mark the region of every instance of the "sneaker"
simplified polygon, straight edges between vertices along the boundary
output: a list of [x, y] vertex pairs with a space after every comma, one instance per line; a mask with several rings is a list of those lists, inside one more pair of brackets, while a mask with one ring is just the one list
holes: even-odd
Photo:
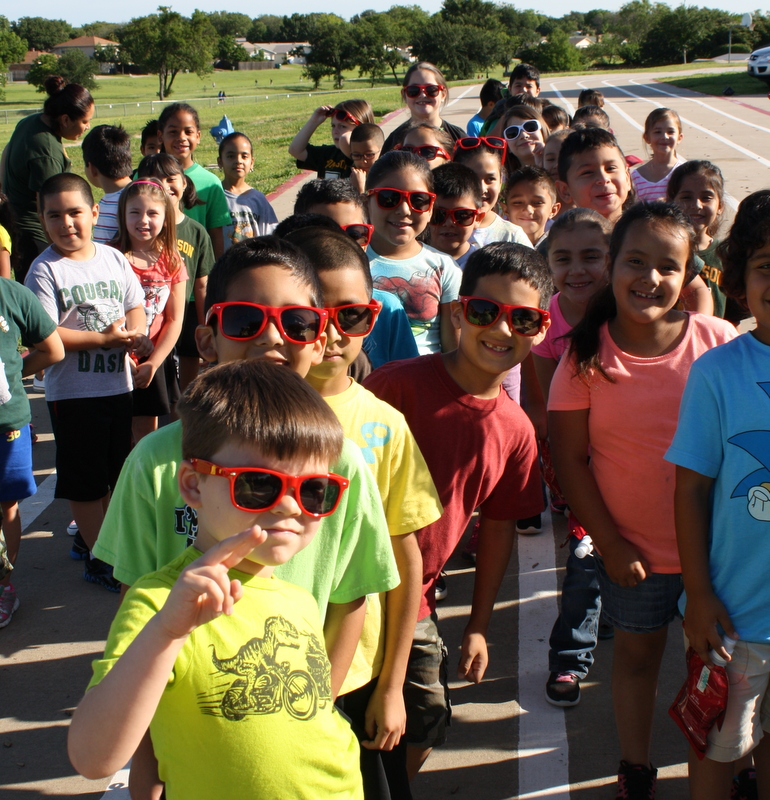
[[737, 775], [733, 779], [730, 797], [730, 800], [758, 800], [755, 768], [745, 768]]
[[20, 603], [13, 586], [9, 584], [0, 591], [0, 628], [6, 627], [11, 621], [13, 615], [19, 607]]
[[67, 534], [70, 536], [76, 536], [79, 531], [78, 525], [74, 519], [67, 525]]
[[542, 532], [541, 514], [534, 515], [535, 516], [517, 521], [515, 528], [516, 534], [533, 535], [538, 534]]
[[45, 378], [39, 379], [35, 376], [33, 379], [33, 391], [40, 393], [45, 393]]
[[652, 767], [648, 768], [642, 765], [632, 765], [625, 761], [621, 761], [618, 774], [616, 800], [655, 800], [657, 770]]
[[434, 587], [435, 597], [436, 601], [442, 601], [446, 598], [448, 594], [448, 590], [446, 584], [445, 577], [445, 573], [442, 572], [436, 582]]
[[113, 576], [113, 567], [100, 560], [95, 558], [91, 558], [86, 561], [84, 575], [84, 579], [89, 582], [97, 584], [113, 592], [120, 592], [120, 584]]
[[477, 521], [474, 526], [468, 542], [461, 553], [461, 557], [465, 560], [470, 562], [475, 565], [476, 563], [476, 554], [478, 543], [478, 538], [480, 523], [480, 521]]
[[569, 510], [566, 501], [562, 499], [552, 499], [550, 503], [550, 508], [552, 512], [556, 514], [567, 515]]
[[76, 530], [70, 551], [70, 555], [73, 560], [84, 560], [89, 558], [90, 550], [80, 534], [78, 530]]
[[569, 707], [577, 705], [580, 701], [581, 697], [579, 679], [573, 672], [565, 672], [557, 673], [550, 673], [545, 692], [547, 702], [554, 706], [565, 707]]

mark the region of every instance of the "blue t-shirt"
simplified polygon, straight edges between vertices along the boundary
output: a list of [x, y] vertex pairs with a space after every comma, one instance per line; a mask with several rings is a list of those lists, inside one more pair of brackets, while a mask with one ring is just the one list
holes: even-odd
[[382, 307], [372, 331], [364, 340], [363, 348], [370, 360], [373, 370], [391, 361], [416, 357], [419, 353], [410, 325], [409, 320], [399, 300], [389, 292], [373, 289], [373, 298], [381, 303]]
[[477, 137], [481, 135], [481, 129], [485, 121], [479, 114], [475, 114], [468, 122], [466, 128], [467, 135], [470, 137]]
[[753, 642], [770, 643], [770, 487], [770, 348], [750, 334], [745, 334], [704, 354], [692, 365], [681, 405], [677, 431], [665, 458], [673, 463], [715, 479], [711, 496], [709, 563], [713, 590], [724, 604], [741, 639]]

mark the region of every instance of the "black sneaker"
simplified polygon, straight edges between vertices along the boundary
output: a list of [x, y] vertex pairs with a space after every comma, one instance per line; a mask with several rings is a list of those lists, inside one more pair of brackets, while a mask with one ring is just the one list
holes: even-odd
[[85, 562], [84, 580], [102, 586], [112, 592], [120, 592], [120, 584], [113, 576], [113, 567], [102, 561], [96, 558], [91, 558]]
[[445, 573], [442, 572], [436, 582], [434, 586], [435, 597], [436, 601], [442, 601], [446, 598], [448, 594], [448, 590], [446, 584], [445, 577]]
[[655, 800], [657, 770], [652, 767], [648, 768], [642, 765], [632, 765], [625, 761], [621, 761], [619, 767], [616, 800]]
[[550, 673], [545, 692], [547, 702], [554, 706], [565, 707], [569, 707], [577, 705], [580, 701], [581, 697], [580, 686], [578, 677], [573, 672], [563, 672], [559, 673], [554, 672]]
[[75, 534], [73, 539], [70, 551], [70, 555], [73, 560], [84, 560], [89, 558], [90, 554], [89, 549], [78, 530]]
[[752, 767], [743, 770], [733, 778], [730, 800], [758, 800], [756, 777], [755, 769]]
[[542, 526], [541, 515], [539, 514], [532, 517], [519, 520], [516, 523], [515, 530], [517, 534], [530, 535], [535, 535], [542, 532]]

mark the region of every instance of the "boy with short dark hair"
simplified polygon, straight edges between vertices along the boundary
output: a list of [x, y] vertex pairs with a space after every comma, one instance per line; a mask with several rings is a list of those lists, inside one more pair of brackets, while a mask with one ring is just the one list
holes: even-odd
[[417, 533], [423, 557], [423, 593], [405, 688], [410, 776], [415, 775], [433, 747], [444, 742], [448, 717], [445, 655], [435, 612], [435, 584], [445, 564], [461, 538], [476, 508], [481, 510], [473, 606], [463, 639], [459, 677], [479, 683], [488, 665], [486, 634], [494, 603], [511, 554], [517, 521], [543, 511], [534, 429], [526, 414], [500, 387], [507, 373], [527, 356], [533, 343], [541, 342], [550, 323], [546, 308], [553, 290], [548, 267], [540, 255], [530, 248], [510, 243], [494, 243], [473, 253], [465, 266], [458, 300], [452, 302], [452, 322], [460, 333], [458, 350], [429, 355], [379, 368], [366, 380], [365, 386], [404, 414], [429, 467], [445, 511], [441, 519]]
[[[93, 550], [113, 487], [131, 447], [132, 391], [131, 372], [127, 365], [128, 351], [143, 357], [151, 351], [151, 344], [144, 333], [146, 326], [143, 291], [127, 259], [116, 249], [91, 241], [92, 230], [99, 213], [88, 184], [82, 177], [64, 172], [48, 179], [40, 189], [38, 202], [43, 223], [52, 244], [32, 263], [24, 284], [34, 292], [57, 327], [66, 352], [64, 360], [46, 369], [46, 395], [56, 443], [57, 483], [55, 497], [69, 499], [73, 517], [87, 547]], [[113, 591], [120, 591], [108, 565], [93, 557], [86, 559], [84, 578]], [[83, 457], [84, 436], [97, 445], [89, 448], [87, 461]]]
[[161, 144], [159, 140], [159, 128], [157, 119], [148, 120], [141, 132], [141, 140], [140, 151], [142, 156], [144, 157], [161, 152]]
[[103, 191], [104, 195], [99, 202], [99, 217], [94, 227], [93, 240], [106, 245], [114, 239], [118, 231], [118, 204], [121, 192], [131, 181], [132, 163], [129, 133], [121, 126], [100, 125], [91, 129], [82, 142], [82, 151], [85, 174], [90, 183]]
[[462, 164], [451, 162], [436, 168], [433, 172], [435, 200], [429, 226], [429, 242], [431, 246], [451, 256], [462, 269], [471, 252], [479, 247], [471, 244], [470, 239], [483, 217], [481, 210], [484, 190], [480, 178], [473, 170]]
[[536, 98], [540, 93], [540, 71], [534, 66], [523, 62], [514, 67], [510, 74], [508, 88], [510, 94], [515, 95], [520, 93], [524, 93]]
[[582, 89], [578, 98], [578, 108], [591, 105], [603, 108], [605, 103], [605, 98], [602, 91], [593, 89]]
[[572, 127], [583, 126], [589, 128], [600, 128], [611, 131], [611, 124], [609, 116], [600, 105], [584, 105], [578, 107], [572, 118]]
[[488, 79], [483, 85], [480, 91], [479, 98], [481, 108], [469, 121], [466, 127], [466, 132], [469, 137], [478, 137], [484, 122], [490, 115], [494, 109], [497, 102], [502, 99], [502, 84], [496, 79]]
[[[255, 800], [291, 797], [363, 799], [357, 743], [349, 726], [332, 705], [331, 673], [316, 603], [307, 591], [273, 577], [273, 570], [310, 545], [323, 517], [333, 514], [348, 482], [328, 469], [342, 450], [343, 432], [333, 412], [299, 376], [272, 364], [243, 361], [206, 370], [191, 386], [178, 405], [183, 430], [178, 482], [183, 499], [198, 512], [197, 542], [160, 571], [141, 579], [126, 596], [111, 629], [103, 659], [94, 663], [94, 677], [73, 718], [67, 742], [73, 765], [87, 777], [108, 777], [134, 753], [149, 725], [169, 798], [251, 797]], [[110, 735], [104, 736], [104, 717], [112, 719]]]
[[350, 157], [353, 162], [350, 179], [351, 185], [358, 191], [363, 193], [365, 187], [366, 175], [373, 164], [379, 158], [385, 139], [383, 131], [378, 125], [371, 123], [363, 123], [352, 130], [350, 138]]
[[506, 181], [504, 202], [509, 220], [523, 229], [529, 238], [533, 247], [537, 248], [546, 237], [546, 231], [548, 224], [558, 213], [560, 206], [556, 185], [548, 173], [543, 168], [532, 166], [525, 166], [509, 175]]

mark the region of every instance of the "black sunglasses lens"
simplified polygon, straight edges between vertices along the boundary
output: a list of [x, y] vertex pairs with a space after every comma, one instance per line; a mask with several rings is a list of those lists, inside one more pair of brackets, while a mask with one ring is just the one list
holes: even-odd
[[370, 328], [372, 320], [372, 310], [367, 306], [352, 306], [340, 309], [337, 313], [337, 321], [341, 330], [346, 333], [354, 335], [366, 333]]
[[410, 197], [410, 201], [413, 208], [418, 211], [426, 211], [431, 206], [431, 197], [429, 194], [422, 192], [411, 192]]
[[359, 244], [368, 243], [369, 239], [369, 229], [363, 225], [350, 225], [345, 228], [345, 233]]
[[236, 503], [241, 507], [256, 511], [270, 507], [277, 500], [282, 488], [282, 480], [277, 476], [260, 472], [245, 472], [238, 475], [235, 481], [233, 490]]
[[436, 85], [429, 85], [425, 87], [426, 94], [430, 97], [436, 97], [440, 92], [440, 86]]
[[529, 120], [524, 122], [522, 126], [525, 131], [531, 133], [538, 131], [541, 128], [537, 120]]
[[429, 145], [423, 145], [418, 150], [419, 155], [429, 161], [435, 160], [438, 154], [438, 147]]
[[292, 308], [281, 311], [281, 323], [286, 337], [295, 342], [311, 342], [318, 338], [320, 332], [321, 318], [317, 311], [309, 308]]
[[525, 336], [534, 335], [539, 331], [542, 321], [542, 314], [536, 309], [521, 308], [512, 310], [510, 314], [511, 327], [518, 333]]
[[248, 339], [257, 336], [265, 325], [265, 314], [262, 309], [247, 305], [230, 305], [223, 309], [220, 316], [221, 331], [225, 336], [236, 339]]
[[497, 137], [487, 137], [486, 143], [490, 146], [494, 148], [498, 148], [502, 149], [505, 148], [505, 140], [501, 138]]
[[486, 327], [492, 325], [497, 319], [501, 310], [498, 305], [492, 301], [481, 299], [472, 299], [467, 302], [465, 315], [468, 322], [473, 325], [481, 327]]
[[377, 191], [376, 195], [378, 204], [381, 208], [386, 209], [394, 208], [400, 204], [402, 200], [402, 193], [396, 190], [388, 189]]
[[421, 92], [421, 87], [416, 85], [410, 85], [405, 88], [405, 94], [411, 98], [415, 98], [419, 96]]
[[319, 476], [303, 480], [300, 486], [300, 504], [307, 513], [314, 514], [326, 514], [334, 508], [340, 493], [340, 487], [337, 482], [326, 477]]
[[457, 224], [466, 227], [470, 226], [473, 222], [475, 218], [475, 212], [469, 209], [455, 209], [454, 214], [454, 219]]
[[505, 129], [504, 134], [505, 138], [509, 140], [513, 140], [517, 138], [521, 131], [521, 126], [516, 125], [512, 125]]
[[431, 223], [435, 225], [440, 225], [444, 223], [448, 215], [448, 213], [446, 209], [436, 207], [433, 211], [432, 216]]

